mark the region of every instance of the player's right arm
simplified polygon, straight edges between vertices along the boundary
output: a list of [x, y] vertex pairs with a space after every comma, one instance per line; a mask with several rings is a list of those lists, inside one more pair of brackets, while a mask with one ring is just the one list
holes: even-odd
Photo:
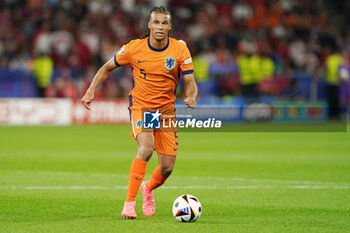
[[86, 109], [90, 110], [90, 105], [94, 98], [94, 95], [95, 91], [99, 85], [105, 81], [109, 76], [110, 72], [114, 70], [117, 66], [114, 61], [114, 57], [113, 57], [103, 65], [98, 71], [95, 76], [86, 93], [81, 100], [82, 103]]

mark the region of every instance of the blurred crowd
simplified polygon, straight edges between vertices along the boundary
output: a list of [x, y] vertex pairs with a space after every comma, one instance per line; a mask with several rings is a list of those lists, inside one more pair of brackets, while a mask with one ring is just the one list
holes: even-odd
[[[350, 16], [350, 1], [314, 0], [181, 0], [52, 0], [5, 0], [0, 2], [0, 69], [21, 69], [33, 73], [38, 85], [38, 96], [80, 98], [86, 89], [99, 67], [112, 56], [122, 45], [135, 38], [140, 38], [148, 32], [147, 23], [150, 9], [154, 6], [163, 5], [171, 10], [173, 29], [171, 36], [186, 42], [192, 54], [195, 67], [195, 75], [197, 79], [201, 96], [213, 95], [217, 96], [240, 95], [254, 98], [262, 94], [281, 95], [287, 93], [291, 95], [293, 87], [293, 73], [298, 72], [307, 73], [312, 80], [325, 79], [328, 84], [337, 85], [343, 80], [347, 80], [348, 57], [350, 50], [350, 36], [349, 32]], [[116, 98], [126, 96], [131, 88], [130, 68], [121, 68], [113, 72], [112, 76], [99, 90], [98, 97]], [[338, 72], [340, 67], [344, 67], [344, 71]], [[339, 79], [341, 73], [345, 78]]]

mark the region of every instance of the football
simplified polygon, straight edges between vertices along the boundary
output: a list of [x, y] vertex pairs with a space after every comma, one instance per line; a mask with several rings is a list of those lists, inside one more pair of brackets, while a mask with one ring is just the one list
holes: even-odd
[[182, 222], [193, 222], [197, 220], [201, 215], [202, 211], [202, 207], [200, 201], [195, 196], [187, 194], [178, 197], [174, 202], [172, 212], [173, 210], [173, 215], [177, 221]]

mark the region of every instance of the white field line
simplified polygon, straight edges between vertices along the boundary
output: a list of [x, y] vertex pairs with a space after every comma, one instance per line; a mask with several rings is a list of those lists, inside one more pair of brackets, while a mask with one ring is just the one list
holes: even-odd
[[[291, 186], [263, 186], [250, 185], [246, 186], [163, 186], [159, 189], [192, 189], [215, 190], [237, 190], [242, 189], [240, 190], [253, 189], [257, 190], [260, 189], [274, 189], [278, 188], [279, 189], [283, 188], [288, 189], [294, 189], [298, 190], [303, 189], [303, 190], [316, 189], [350, 189], [350, 186], [338, 186], [322, 185], [324, 186], [317, 185], [313, 185]], [[128, 186], [0, 186], [0, 190], [126, 190]]]
[[243, 182], [247, 182], [266, 183], [287, 184], [297, 184], [314, 185], [318, 185], [316, 184], [323, 185], [350, 185], [350, 183], [339, 182], [333, 182], [317, 181], [313, 181], [293, 180], [288, 180], [268, 179], [261, 179], [251, 178], [231, 177], [219, 177], [207, 176], [203, 177], [199, 176], [193, 176], [189, 178], [196, 179], [201, 180], [199, 179], [214, 180], [219, 180], [217, 181], [224, 180], [230, 180]]
[[[248, 182], [257, 183], [261, 183], [284, 184], [293, 184], [297, 186], [307, 185], [312, 186], [318, 186], [316, 185], [325, 186], [350, 186], [350, 182], [334, 182], [318, 181], [296, 180], [290, 180], [268, 179], [247, 178], [239, 177], [230, 177], [208, 176], [171, 176], [171, 179], [190, 180], [188, 179], [197, 180], [203, 180], [226, 181]], [[52, 171], [34, 171], [16, 170], [12, 170], [9, 172], [26, 173], [35, 173], [43, 175], [79, 175], [87, 177], [105, 177], [128, 178], [130, 174], [119, 174], [97, 173], [84, 173], [74, 172]]]

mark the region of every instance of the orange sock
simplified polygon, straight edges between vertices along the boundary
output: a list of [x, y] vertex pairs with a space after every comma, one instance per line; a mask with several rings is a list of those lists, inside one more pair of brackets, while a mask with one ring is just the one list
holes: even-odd
[[135, 201], [135, 199], [145, 175], [148, 162], [135, 158], [132, 163], [131, 165], [129, 178], [128, 189], [127, 197], [126, 201], [128, 202]]
[[161, 174], [159, 170], [159, 166], [157, 166], [154, 170], [152, 175], [151, 178], [147, 181], [146, 185], [148, 189], [153, 190], [159, 187], [160, 186], [165, 182], [167, 178], [164, 178]]

